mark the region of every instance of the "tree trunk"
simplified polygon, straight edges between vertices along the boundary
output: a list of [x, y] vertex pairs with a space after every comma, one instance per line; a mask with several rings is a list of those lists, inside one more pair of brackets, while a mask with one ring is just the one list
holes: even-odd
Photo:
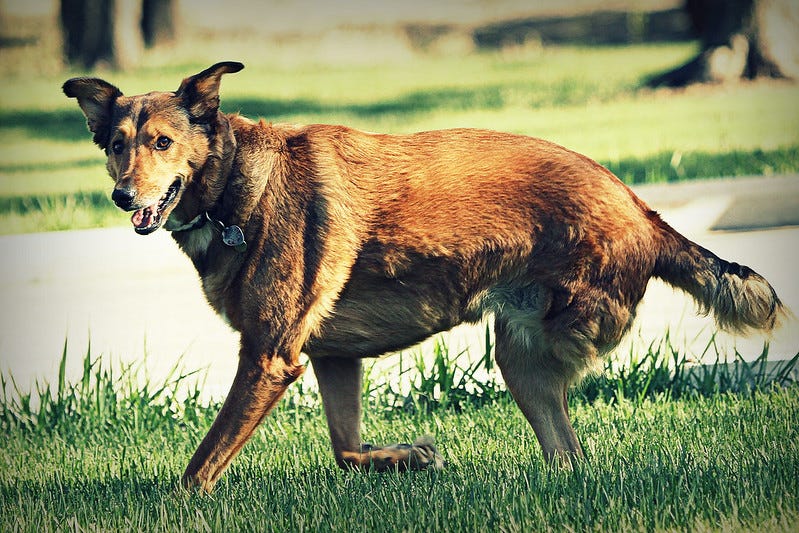
[[718, 82], [730, 82], [744, 78], [752, 79], [758, 76], [799, 79], [799, 3], [794, 0], [686, 0], [686, 10], [700, 39], [701, 52], [686, 64], [649, 80], [648, 85], [678, 87], [695, 83]]
[[142, 15], [141, 25], [145, 44], [148, 48], [159, 46], [173, 44], [176, 38], [178, 17], [177, 12], [177, 3], [173, 0], [143, 0]]
[[143, 46], [140, 26], [141, 20], [141, 5], [136, 0], [60, 0], [60, 16], [64, 39], [64, 51], [69, 64], [90, 70], [102, 63], [114, 68], [125, 69], [133, 66], [139, 61]]
[[62, 0], [60, 4], [60, 15], [64, 38], [64, 46], [66, 58], [70, 64], [86, 68], [91, 68], [99, 61], [107, 56], [111, 46], [110, 33], [108, 29], [110, 22], [110, 3], [99, 0]]

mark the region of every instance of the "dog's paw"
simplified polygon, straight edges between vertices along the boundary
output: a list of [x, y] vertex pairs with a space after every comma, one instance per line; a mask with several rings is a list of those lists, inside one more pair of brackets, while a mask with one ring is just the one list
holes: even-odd
[[199, 493], [202, 494], [209, 494], [212, 492], [214, 483], [208, 480], [203, 479], [197, 475], [192, 476], [184, 474], [179, 483], [179, 490], [185, 494]]
[[441, 470], [446, 466], [446, 462], [437, 450], [431, 437], [426, 436], [418, 439], [412, 444], [403, 443], [390, 445], [382, 447], [377, 447], [370, 444], [362, 444], [358, 452], [343, 452], [340, 464], [358, 469], [382, 472], [392, 470], [422, 470], [426, 469]]
[[439, 471], [445, 468], [447, 464], [443, 457], [438, 451], [435, 445], [432, 437], [428, 435], [417, 438], [411, 446], [409, 460], [409, 468], [417, 470], [428, 469]]

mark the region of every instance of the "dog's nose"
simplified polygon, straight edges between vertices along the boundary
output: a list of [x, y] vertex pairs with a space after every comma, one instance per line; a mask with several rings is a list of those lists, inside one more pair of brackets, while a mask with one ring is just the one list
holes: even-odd
[[131, 206], [135, 197], [135, 192], [131, 188], [126, 187], [122, 188], [115, 188], [112, 193], [112, 199], [116, 205], [122, 209], [126, 210], [130, 209]]

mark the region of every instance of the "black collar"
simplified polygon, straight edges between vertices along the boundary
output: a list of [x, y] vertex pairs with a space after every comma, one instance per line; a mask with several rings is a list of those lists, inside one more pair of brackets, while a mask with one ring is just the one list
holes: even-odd
[[168, 220], [164, 227], [168, 231], [173, 232], [177, 232], [192, 231], [200, 228], [204, 226], [209, 219], [209, 214], [206, 212], [202, 212], [189, 222], [185, 224], [174, 227], [169, 227]]

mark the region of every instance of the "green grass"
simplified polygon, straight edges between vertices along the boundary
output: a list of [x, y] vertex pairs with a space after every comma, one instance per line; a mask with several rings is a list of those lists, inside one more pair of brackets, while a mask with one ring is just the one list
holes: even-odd
[[[225, 77], [222, 88], [222, 109], [275, 121], [341, 123], [372, 131], [399, 133], [450, 127], [483, 127], [547, 138], [595, 158], [632, 183], [799, 171], [799, 87], [779, 83], [693, 89], [677, 92], [644, 90], [641, 82], [650, 75], [686, 58], [694, 51], [691, 44], [590, 48], [552, 48], [526, 51], [478, 53], [459, 57], [421, 56], [411, 60], [389, 60], [380, 64], [342, 65], [312, 63], [292, 56], [288, 50], [254, 50], [250, 47], [225, 51], [248, 65], [244, 72]], [[114, 211], [102, 197], [109, 189], [102, 152], [93, 146], [77, 105], [62, 95], [59, 87], [66, 77], [87, 73], [74, 72], [55, 77], [7, 79], [0, 92], [0, 234], [125, 224], [125, 215]], [[202, 43], [189, 53], [184, 50], [165, 59], [154, 55], [135, 72], [102, 74], [129, 94], [176, 88], [180, 79], [203, 68], [221, 53]]]
[[[141, 380], [134, 365], [113, 372], [87, 352], [82, 378], [72, 385], [64, 380], [65, 354], [56, 384], [41, 383], [33, 393], [15, 390], [12, 378], [4, 376], [0, 423], [5, 439], [0, 458], [0, 530], [9, 531], [103, 530], [190, 531], [409, 531], [672, 530], [793, 531], [799, 524], [799, 386], [786, 380], [782, 388], [765, 382], [765, 354], [755, 363], [740, 362], [736, 371], [717, 364], [692, 377], [692, 370], [665, 338], [640, 358], [619, 368], [609, 364], [604, 376], [575, 391], [570, 400], [573, 420], [588, 457], [569, 472], [545, 464], [531, 429], [502, 387], [490, 378], [490, 397], [472, 387], [475, 369], [494, 373], [486, 357], [468, 365], [439, 342], [426, 369], [418, 368], [419, 354], [409, 354], [413, 370], [380, 376], [367, 373], [363, 433], [371, 442], [386, 443], [431, 433], [450, 464], [443, 472], [367, 474], [338, 471], [332, 459], [318, 394], [300, 384], [293, 386], [284, 402], [269, 416], [210, 496], [181, 493], [177, 481], [188, 458], [208, 428], [219, 405], [200, 401], [201, 377], [176, 370], [160, 385]], [[399, 378], [411, 400], [396, 396]], [[780, 370], [784, 379], [796, 365], [796, 358]]]
[[577, 406], [572, 413], [589, 458], [571, 473], [549, 468], [540, 458], [535, 439], [516, 408], [507, 401], [486, 407], [404, 419], [369, 417], [364, 432], [377, 441], [434, 431], [451, 465], [442, 473], [366, 474], [339, 471], [331, 460], [324, 422], [318, 409], [304, 414], [282, 410], [269, 418], [209, 497], [179, 494], [176, 480], [206, 426], [183, 426], [169, 419], [142, 432], [118, 425], [93, 433], [57, 434], [51, 438], [14, 432], [4, 443], [0, 497], [4, 510], [0, 522], [5, 531], [104, 530], [171, 531], [440, 531], [641, 530], [708, 529], [792, 531], [799, 523], [799, 451], [797, 445], [797, 387], [779, 391], [676, 402], [645, 402], [641, 404]]

